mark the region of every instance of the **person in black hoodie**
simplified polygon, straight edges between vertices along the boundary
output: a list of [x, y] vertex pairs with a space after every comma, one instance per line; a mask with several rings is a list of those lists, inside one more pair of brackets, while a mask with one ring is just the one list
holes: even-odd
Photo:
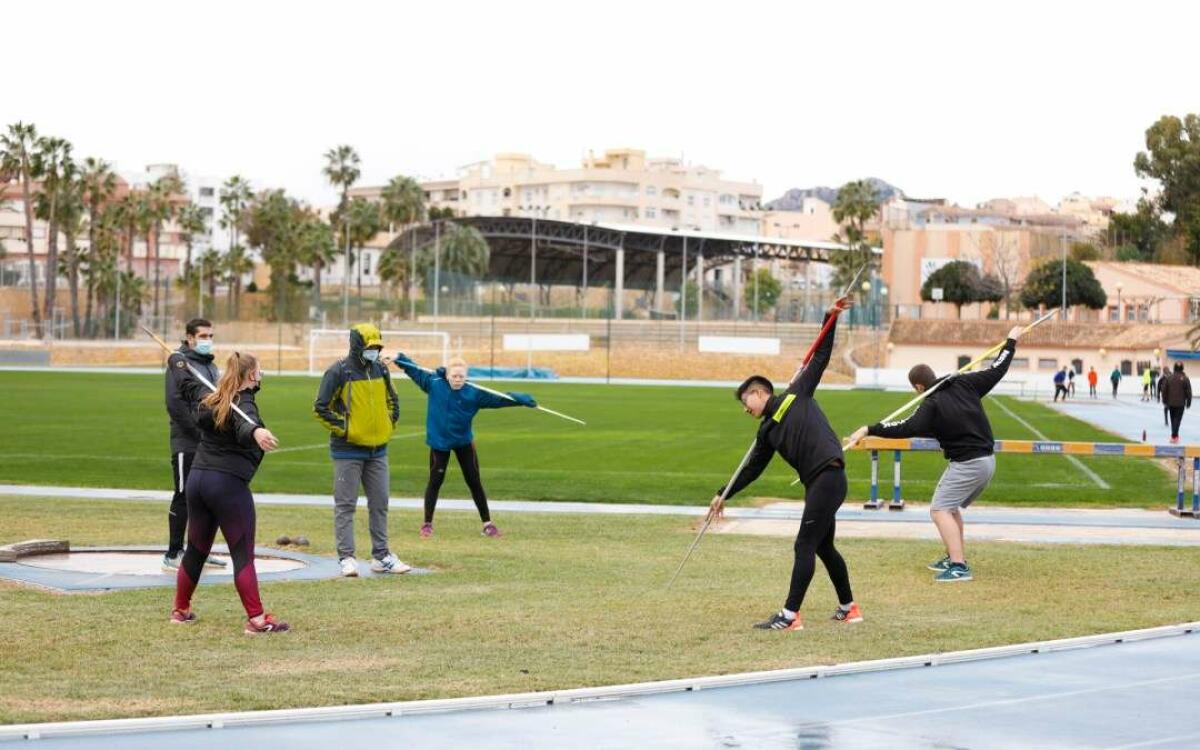
[[861, 427], [849, 438], [855, 444], [867, 435], [890, 438], [931, 437], [937, 439], [949, 464], [936, 486], [930, 506], [931, 517], [945, 545], [947, 555], [927, 567], [937, 573], [935, 580], [939, 582], [971, 581], [972, 574], [964, 555], [962, 508], [968, 507], [984, 490], [995, 473], [994, 437], [981, 401], [1003, 377], [1011, 364], [1017, 340], [1024, 330], [1019, 326], [1011, 329], [1003, 347], [989, 368], [981, 371], [937, 377], [929, 365], [921, 364], [909, 370], [909, 381], [918, 393], [937, 387], [907, 419]]
[[[735, 395], [747, 413], [761, 421], [750, 457], [727, 491], [722, 486], [710, 504], [710, 514], [723, 516], [724, 502], [758, 478], [777, 451], [797, 473], [805, 488], [804, 511], [794, 547], [794, 561], [788, 594], [782, 609], [767, 620], [753, 626], [759, 629], [796, 631], [803, 629], [800, 609], [815, 570], [815, 558], [822, 559], [840, 601], [832, 619], [847, 623], [862, 622], [862, 614], [853, 597], [846, 563], [834, 545], [836, 512], [845, 499], [847, 487], [841, 444], [813, 396], [832, 354], [835, 323], [817, 349], [809, 364], [795, 375], [782, 396], [775, 396], [772, 381], [761, 375], [751, 376], [737, 388]], [[826, 320], [853, 306], [847, 297], [835, 301], [826, 314]]]
[[1171, 430], [1171, 443], [1176, 444], [1180, 442], [1179, 432], [1185, 408], [1190, 409], [1192, 402], [1192, 392], [1190, 380], [1185, 373], [1182, 362], [1175, 362], [1171, 376], [1166, 377], [1162, 387], [1161, 396], [1164, 407], [1169, 413]]
[[[261, 371], [255, 356], [234, 352], [227, 361], [225, 373], [217, 385], [217, 390], [200, 400], [196, 420], [201, 436], [186, 488], [189, 514], [188, 544], [178, 571], [171, 623], [188, 625], [198, 618], [191, 608], [191, 599], [219, 528], [224, 536], [234, 565], [234, 583], [247, 615], [244, 632], [251, 634], [285, 632], [290, 627], [264, 611], [260, 598], [254, 559], [256, 520], [254, 501], [249, 485], [265, 453], [278, 447], [278, 440], [265, 426], [257, 410], [255, 396], [261, 385]], [[234, 410], [235, 404], [253, 423], [249, 422]], [[192, 392], [204, 387], [196, 383]]]
[[[186, 336], [178, 350], [167, 359], [165, 383], [165, 401], [170, 423], [170, 440], [171, 462], [174, 490], [168, 514], [169, 542], [162, 563], [163, 571], [173, 573], [178, 569], [182, 555], [188, 518], [185, 487], [201, 434], [195, 422], [195, 409], [197, 400], [209, 391], [203, 388], [195, 389], [196, 380], [188, 364], [215, 384], [219, 377], [212, 352], [214, 334], [211, 322], [202, 318], [194, 318], [185, 325]], [[209, 566], [225, 567], [224, 561], [210, 557]], [[195, 398], [188, 398], [187, 393], [195, 394]]]

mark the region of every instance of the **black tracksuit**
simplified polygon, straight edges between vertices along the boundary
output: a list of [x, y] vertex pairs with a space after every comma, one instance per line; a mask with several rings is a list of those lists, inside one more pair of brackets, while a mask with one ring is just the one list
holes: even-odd
[[262, 614], [254, 557], [256, 514], [249, 484], [264, 456], [252, 434], [263, 425], [254, 399], [257, 387], [239, 392], [236, 403], [256, 424], [250, 424], [232, 409], [221, 429], [216, 427], [213, 413], [202, 404], [197, 409], [197, 422], [202, 434], [187, 486], [187, 499], [191, 521], [188, 530], [188, 543], [177, 576], [175, 609], [187, 610], [219, 528], [227, 541], [234, 570], [234, 583], [249, 618]]
[[211, 356], [197, 353], [184, 343], [168, 358], [165, 381], [165, 402], [170, 421], [170, 448], [174, 490], [168, 516], [169, 532], [168, 555], [175, 556], [183, 547], [188, 516], [185, 492], [187, 480], [200, 437], [200, 433], [195, 420], [195, 410], [198, 400], [208, 393], [208, 389], [199, 384], [186, 365], [190, 364], [214, 384], [220, 376]]
[[1172, 438], [1178, 438], [1180, 426], [1185, 408], [1191, 408], [1192, 394], [1190, 379], [1182, 372], [1175, 372], [1165, 379], [1161, 394], [1164, 406], [1169, 413], [1171, 424]]
[[1011, 363], [1016, 342], [1009, 338], [989, 369], [983, 371], [945, 376], [934, 383], [944, 382], [922, 402], [918, 409], [908, 418], [895, 422], [874, 424], [868, 427], [868, 435], [886, 438], [931, 437], [939, 441], [946, 459], [961, 462], [994, 454], [994, 440], [992, 431], [981, 401], [1005, 375]]
[[795, 469], [805, 487], [804, 512], [794, 546], [795, 559], [785, 609], [799, 611], [814, 573], [816, 557], [820, 557], [832, 581], [841, 604], [849, 604], [853, 598], [845, 561], [834, 546], [836, 512], [844, 501], [847, 488], [841, 444], [813, 396], [831, 356], [833, 347], [835, 323], [807, 366], [789, 385], [784, 394], [770, 398], [764, 410], [752, 453], [743, 470], [734, 481], [726, 498], [730, 498], [758, 478], [777, 452]]

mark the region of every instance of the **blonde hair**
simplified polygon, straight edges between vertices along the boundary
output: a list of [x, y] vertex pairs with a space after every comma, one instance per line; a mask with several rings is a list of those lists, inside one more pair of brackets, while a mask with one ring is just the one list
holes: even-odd
[[469, 368], [466, 360], [461, 357], [451, 357], [448, 361], [446, 366], [447, 370], [454, 367], [458, 367]]
[[241, 354], [234, 351], [226, 361], [225, 370], [217, 384], [217, 390], [204, 398], [201, 403], [213, 412], [215, 426], [221, 430], [228, 420], [234, 403], [238, 401], [238, 393], [249, 374], [258, 368], [258, 359], [250, 354]]

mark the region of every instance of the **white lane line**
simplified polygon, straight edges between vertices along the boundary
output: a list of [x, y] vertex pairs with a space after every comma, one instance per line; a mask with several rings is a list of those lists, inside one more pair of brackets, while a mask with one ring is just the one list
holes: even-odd
[[[1108, 490], [1112, 487], [1100, 476], [1084, 464], [1075, 455], [1064, 454], [1064, 457], [1102, 489]], [[1008, 415], [1031, 432], [1039, 439], [1045, 441], [1050, 440], [1031, 424], [1018, 415], [997, 398], [992, 398], [992, 402]]]

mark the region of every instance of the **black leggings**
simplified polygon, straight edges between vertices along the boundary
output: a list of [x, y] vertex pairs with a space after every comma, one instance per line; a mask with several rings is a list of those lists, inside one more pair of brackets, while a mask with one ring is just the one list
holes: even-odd
[[195, 469], [189, 474], [186, 492], [189, 512], [188, 543], [177, 576], [175, 608], [186, 611], [190, 608], [190, 601], [219, 528], [225, 537], [234, 569], [234, 583], [248, 617], [252, 618], [263, 614], [254, 562], [256, 515], [252, 493], [247, 482], [233, 475], [213, 470]]
[[846, 497], [847, 484], [844, 466], [832, 465], [823, 470], [806, 488], [805, 503], [800, 528], [794, 544], [795, 558], [789, 591], [785, 606], [788, 610], [799, 611], [815, 571], [815, 558], [820, 557], [833, 584], [840, 604], [849, 604], [853, 599], [846, 563], [834, 545], [836, 513]]
[[1178, 438], [1180, 427], [1184, 413], [1184, 407], [1167, 407], [1170, 416], [1171, 428], [1171, 438]]
[[[453, 449], [482, 521], [486, 523], [490, 522], [490, 515], [486, 494], [482, 485], [477, 453], [473, 444], [457, 447]], [[448, 466], [451, 451], [430, 449], [430, 474], [424, 497], [424, 523], [432, 523], [440, 489], [443, 483]]]

